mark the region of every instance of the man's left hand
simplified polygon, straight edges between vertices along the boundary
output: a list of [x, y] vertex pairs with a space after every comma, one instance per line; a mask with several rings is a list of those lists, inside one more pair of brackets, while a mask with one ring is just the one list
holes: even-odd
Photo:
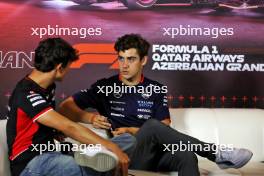
[[120, 127], [122, 128], [117, 128], [113, 131], [112, 132], [113, 135], [115, 136], [120, 135], [126, 133], [130, 132], [128, 131], [130, 130], [126, 127]]

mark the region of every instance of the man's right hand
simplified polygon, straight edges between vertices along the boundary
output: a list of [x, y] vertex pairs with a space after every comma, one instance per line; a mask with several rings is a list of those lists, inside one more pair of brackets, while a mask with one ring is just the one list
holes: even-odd
[[111, 125], [107, 119], [107, 118], [98, 114], [95, 114], [92, 118], [91, 122], [94, 128], [109, 129], [111, 128]]
[[116, 169], [117, 173], [118, 172], [120, 171], [122, 176], [127, 176], [128, 174], [128, 169], [130, 160], [126, 153], [123, 152], [118, 146], [114, 144], [115, 145], [111, 145], [113, 146], [109, 148], [112, 152], [116, 154], [119, 160], [119, 163]]

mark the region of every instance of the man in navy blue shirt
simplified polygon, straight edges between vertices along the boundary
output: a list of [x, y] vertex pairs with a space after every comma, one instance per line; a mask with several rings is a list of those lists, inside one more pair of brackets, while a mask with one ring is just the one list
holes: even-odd
[[[131, 162], [129, 168], [136, 169], [154, 171], [179, 171], [179, 175], [189, 176], [190, 175], [195, 176], [199, 174], [197, 158], [195, 153], [212, 161], [217, 163], [220, 168], [239, 168], [246, 164], [252, 156], [251, 152], [245, 149], [235, 149], [228, 151], [217, 150], [217, 145], [206, 143], [177, 131], [169, 127], [170, 121], [170, 116], [167, 103], [167, 87], [155, 81], [149, 79], [143, 76], [143, 68], [147, 62], [147, 57], [150, 44], [140, 36], [135, 34], [129, 34], [119, 38], [115, 44], [115, 49], [118, 54], [119, 70], [119, 74], [106, 79], [102, 79], [93, 84], [90, 88], [81, 91], [66, 99], [60, 106], [60, 112], [65, 115], [79, 117], [85, 122], [93, 124], [94, 127], [110, 130], [114, 136], [126, 133], [132, 134], [136, 137], [137, 143], [135, 150], [130, 155]], [[165, 149], [164, 146], [169, 146], [169, 144], [196, 144], [202, 147], [191, 151], [176, 151], [172, 153]], [[100, 112], [98, 116], [85, 111], [86, 108], [93, 108]]]
[[[121, 127], [141, 127], [148, 119], [152, 118], [156, 119], [160, 121], [169, 121], [169, 112], [167, 106], [167, 99], [165, 93], [158, 93], [160, 94], [152, 93], [146, 93], [142, 91], [149, 86], [150, 88], [155, 86], [156, 88], [166, 92], [166, 86], [164, 86], [141, 75], [138, 84], [134, 87], [128, 86], [123, 84], [121, 75], [116, 75], [107, 79], [103, 79], [96, 82], [90, 89], [84, 90], [72, 96], [73, 99], [77, 106], [83, 109], [90, 107], [97, 109], [100, 114], [108, 118], [111, 123], [105, 123], [107, 129], [109, 124], [113, 129], [117, 130]], [[107, 91], [107, 87], [113, 87], [113, 89], [116, 87], [123, 88], [123, 90], [127, 89], [127, 93], [119, 91], [114, 91], [107, 96], [104, 92], [103, 87]], [[130, 87], [137, 91], [129, 94]], [[100, 122], [98, 122], [99, 127], [103, 127], [104, 123], [100, 124]], [[99, 87], [102, 88], [100, 93], [99, 91]], [[138, 92], [139, 89], [143, 90]]]

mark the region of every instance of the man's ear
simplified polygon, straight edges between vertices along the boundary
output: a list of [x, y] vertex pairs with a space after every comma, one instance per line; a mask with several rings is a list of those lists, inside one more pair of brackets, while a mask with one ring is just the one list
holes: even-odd
[[59, 71], [63, 70], [62, 63], [61, 63], [56, 66], [56, 70]]
[[142, 59], [142, 66], [145, 66], [147, 63], [148, 57], [146, 56], [145, 55]]

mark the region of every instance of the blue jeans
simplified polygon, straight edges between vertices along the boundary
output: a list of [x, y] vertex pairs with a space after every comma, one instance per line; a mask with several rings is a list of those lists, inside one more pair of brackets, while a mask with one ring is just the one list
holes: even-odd
[[[60, 153], [61, 152], [48, 152], [41, 155], [39, 155], [33, 158], [27, 165], [20, 175], [21, 176], [91, 176], [108, 175], [112, 175], [113, 172], [110, 171], [106, 173], [100, 173], [90, 168], [77, 165], [73, 157], [69, 155], [65, 155]], [[126, 133], [119, 136], [114, 137], [110, 140], [115, 143], [125, 152], [130, 156], [134, 149], [136, 145], [136, 141], [135, 137], [127, 133]]]

